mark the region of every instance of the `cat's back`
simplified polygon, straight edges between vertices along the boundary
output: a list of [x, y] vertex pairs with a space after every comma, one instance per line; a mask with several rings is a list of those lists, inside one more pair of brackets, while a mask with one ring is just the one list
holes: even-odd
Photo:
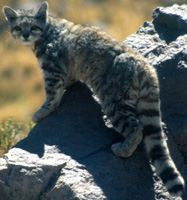
[[109, 51], [114, 51], [119, 54], [125, 51], [127, 51], [128, 47], [126, 47], [124, 43], [118, 40], [99, 28], [94, 26], [90, 26], [82, 24], [75, 24], [68, 30], [67, 37], [67, 41], [72, 47], [76, 51], [78, 51], [82, 53], [82, 51], [87, 50], [87, 51], [91, 50], [100, 55], [104, 52]]

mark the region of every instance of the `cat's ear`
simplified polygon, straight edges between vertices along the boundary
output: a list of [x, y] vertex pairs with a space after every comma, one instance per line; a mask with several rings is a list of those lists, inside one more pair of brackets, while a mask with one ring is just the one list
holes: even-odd
[[43, 21], [46, 21], [48, 8], [48, 3], [46, 2], [44, 2], [41, 6], [37, 12], [36, 17], [37, 18]]
[[18, 16], [17, 12], [11, 8], [7, 6], [6, 5], [3, 9], [3, 11], [7, 20], [10, 22], [11, 22], [17, 18]]

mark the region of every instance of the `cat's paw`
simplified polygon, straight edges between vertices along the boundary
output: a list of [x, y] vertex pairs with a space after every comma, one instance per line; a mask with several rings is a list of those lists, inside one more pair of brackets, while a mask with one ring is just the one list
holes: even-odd
[[32, 118], [33, 122], [38, 123], [39, 122], [48, 116], [51, 112], [50, 110], [41, 108], [42, 109], [40, 109], [34, 114]]
[[114, 154], [115, 155], [119, 157], [121, 157], [126, 158], [131, 156], [133, 154], [131, 152], [124, 149], [123, 144], [122, 142], [118, 142], [120, 143], [116, 143], [111, 146], [111, 149]]
[[36, 112], [32, 117], [33, 122], [37, 123], [41, 121], [42, 119], [40, 112], [39, 113], [40, 110]]

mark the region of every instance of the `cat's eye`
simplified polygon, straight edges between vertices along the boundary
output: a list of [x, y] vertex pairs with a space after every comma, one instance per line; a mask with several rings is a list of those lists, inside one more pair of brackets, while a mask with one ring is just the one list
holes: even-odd
[[14, 28], [14, 30], [19, 31], [21, 31], [21, 27], [17, 26]]
[[31, 29], [32, 31], [39, 30], [41, 29], [37, 26], [32, 26]]

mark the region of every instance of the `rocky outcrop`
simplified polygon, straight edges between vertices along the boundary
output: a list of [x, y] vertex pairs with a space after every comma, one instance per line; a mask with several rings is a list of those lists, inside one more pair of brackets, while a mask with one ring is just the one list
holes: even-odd
[[[13, 148], [0, 160], [1, 166], [0, 175], [1, 179], [0, 186], [1, 189], [0, 198], [9, 199], [25, 199], [23, 200], [35, 199], [122, 199], [127, 196], [132, 199], [134, 198], [134, 193], [136, 190], [136, 195], [144, 197], [144, 195], [154, 197], [152, 180], [152, 174], [145, 153], [141, 146], [134, 156], [126, 160], [115, 157], [110, 150], [111, 143], [112, 144], [120, 139], [118, 135], [111, 128], [107, 128], [103, 121], [100, 105], [94, 100], [88, 88], [81, 83], [77, 83], [68, 90], [65, 94], [59, 109], [49, 117], [34, 127], [34, 128], [26, 138], [20, 142]], [[147, 186], [141, 189], [141, 185]]]
[[[62, 100], [60, 108], [40, 123], [36, 125], [26, 138], [21, 141], [0, 159], [0, 199], [7, 200], [35, 200], [39, 199], [44, 200], [101, 200], [105, 199], [110, 200], [141, 200], [176, 199], [170, 197], [163, 187], [161, 182], [151, 169], [142, 144], [138, 147], [133, 156], [127, 159], [122, 159], [113, 155], [110, 149], [110, 145], [121, 139], [119, 135], [111, 128], [106, 126], [103, 120], [100, 106], [94, 99], [89, 89], [81, 83], [76, 83], [67, 90]], [[187, 120], [187, 87], [185, 87], [187, 74], [187, 38], [185, 25], [187, 18], [187, 6], [175, 6], [168, 8], [158, 8], [153, 12], [154, 22], [146, 22], [135, 34], [128, 37], [125, 43], [138, 51], [147, 58], [148, 61], [157, 68], [160, 80], [163, 120], [167, 125], [168, 129], [167, 133], [169, 145], [173, 159], [186, 180], [187, 180], [187, 168], [186, 164], [187, 140], [186, 142]], [[183, 193], [183, 200], [187, 197], [187, 193]]]
[[156, 68], [158, 73], [160, 84], [160, 90], [161, 104], [163, 120], [166, 123], [171, 135], [174, 139], [183, 155], [187, 165], [187, 86], [187, 38], [187, 5], [180, 6], [176, 5], [166, 8], [158, 8], [154, 10], [153, 15], [154, 20], [151, 22], [145, 22], [143, 26], [139, 28], [136, 34], [131, 35], [125, 40], [125, 44], [135, 49], [143, 55], [147, 60], [151, 64]]

